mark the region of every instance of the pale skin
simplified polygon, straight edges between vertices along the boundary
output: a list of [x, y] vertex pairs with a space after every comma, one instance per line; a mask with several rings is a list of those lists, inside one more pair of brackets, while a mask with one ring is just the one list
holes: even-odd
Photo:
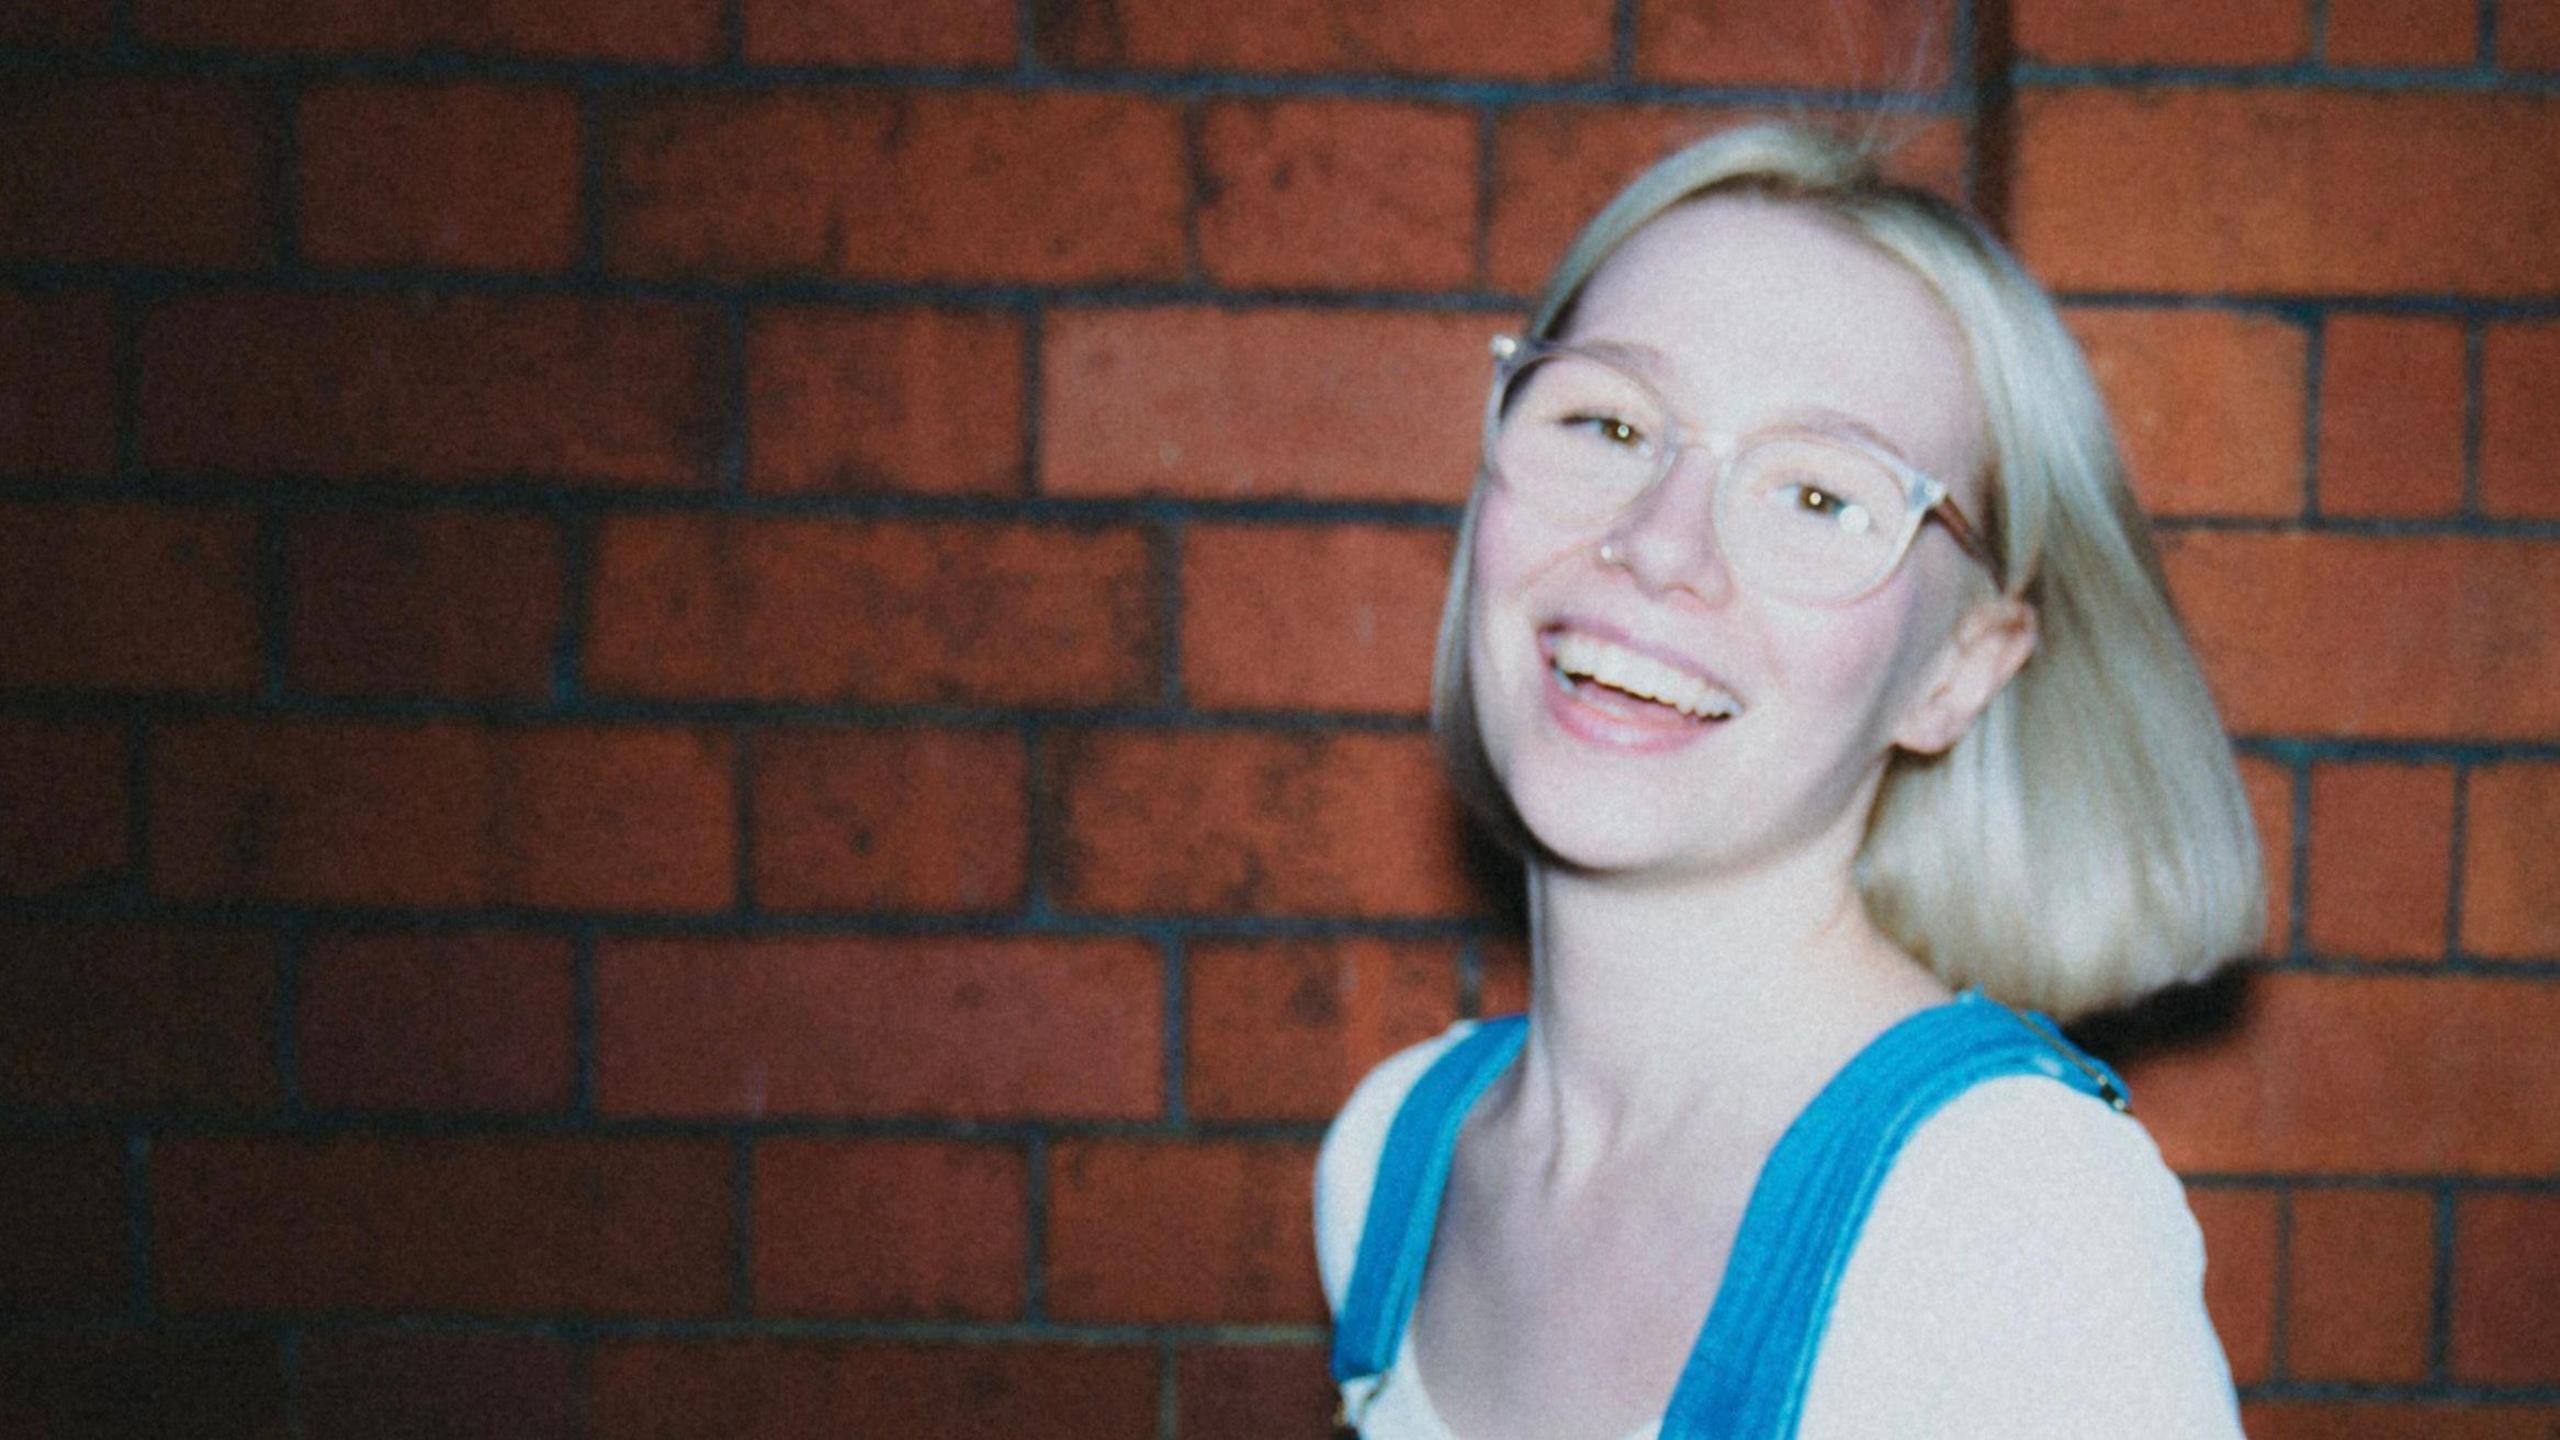
[[[1871, 1037], [1950, 992], [1871, 923], [1854, 887], [1853, 862], [1885, 765], [1896, 748], [1934, 754], [1958, 739], [2034, 649], [2034, 611], [1998, 590], [1937, 524], [1923, 527], [1899, 568], [1878, 589], [1842, 605], [1791, 604], [1737, 587], [1716, 551], [1710, 515], [1714, 461], [1695, 449], [1637, 509], [1604, 526], [1559, 527], [1490, 492], [1477, 517], [1468, 666], [1492, 769], [1546, 854], [1528, 867], [1534, 985], [1526, 1047], [1467, 1119], [1414, 1323], [1414, 1364], [1444, 1421], [1469, 1440], [1613, 1440], [1659, 1416], [1712, 1300], [1760, 1162], [1817, 1089]], [[1818, 216], [1771, 201], [1733, 196], [1676, 207], [1632, 236], [1585, 288], [1568, 339], [1627, 347], [1687, 426], [1742, 435], [1819, 410], [1852, 418], [1944, 483], [1968, 517], [1983, 516], [1985, 438], [1960, 333], [1927, 286], [1897, 262]], [[1539, 637], [1569, 626], [1601, 627], [1696, 664], [1744, 702], [1695, 744], [1621, 747], [1561, 722]]]

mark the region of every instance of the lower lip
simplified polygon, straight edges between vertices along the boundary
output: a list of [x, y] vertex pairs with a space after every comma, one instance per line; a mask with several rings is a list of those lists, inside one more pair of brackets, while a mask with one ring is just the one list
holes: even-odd
[[1668, 707], [1630, 700], [1630, 706], [1641, 705], [1643, 710], [1605, 708], [1589, 701], [1550, 665], [1544, 669], [1543, 684], [1548, 714], [1568, 733], [1593, 744], [1629, 753], [1659, 753], [1695, 744], [1729, 722], [1722, 720], [1693, 721]]

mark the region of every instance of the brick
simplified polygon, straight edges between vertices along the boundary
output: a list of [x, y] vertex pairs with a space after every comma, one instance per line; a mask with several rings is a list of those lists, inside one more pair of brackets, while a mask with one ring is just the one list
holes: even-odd
[[565, 597], [562, 544], [556, 523], [536, 516], [480, 511], [362, 510], [296, 516], [287, 527], [288, 669], [293, 687], [332, 694], [548, 698]]
[[2555, 857], [2550, 838], [2560, 831], [2560, 765], [2518, 762], [2480, 767], [2469, 775], [2465, 805], [2461, 947], [2465, 952], [2511, 958], [2548, 959], [2560, 954], [2560, 857]]
[[1417, 715], [1427, 712], [1435, 643], [1452, 550], [1450, 533], [1438, 527], [1201, 525], [1187, 526], [1183, 541], [1182, 673], [1188, 698], [1201, 707], [1342, 710]]
[[36, 46], [98, 46], [113, 39], [113, 0], [0, 0], [0, 42]]
[[2560, 1196], [2528, 1193], [2475, 1193], [2458, 1200], [2447, 1367], [2457, 1382], [2547, 1386], [2560, 1378], [2560, 1352], [2549, 1340], [2560, 1319]]
[[1339, 1109], [1360, 1077], [1393, 1052], [1438, 1034], [1456, 1018], [1456, 947], [1449, 942], [1407, 942], [1351, 937], [1330, 939], [1196, 943], [1189, 952], [1186, 984], [1188, 1048], [1185, 1069], [1189, 1114], [1202, 1119], [1327, 1119]]
[[486, 837], [496, 821], [496, 742], [487, 732], [459, 724], [330, 726], [314, 722], [256, 723], [229, 719], [171, 726], [151, 737], [150, 786], [152, 885], [158, 892], [196, 898], [243, 894], [328, 902], [421, 906], [485, 904], [495, 891]]
[[128, 842], [127, 738], [121, 726], [15, 718], [0, 720], [0, 895], [29, 896], [55, 892], [102, 892], [120, 878], [131, 860]]
[[1014, 0], [954, 0], [927, 8], [886, 0], [743, 0], [741, 7], [745, 58], [754, 63], [956, 67], [1009, 67], [1016, 61], [1018, 45]]
[[717, 909], [732, 903], [738, 834], [734, 797], [734, 745], [724, 733], [657, 728], [600, 726], [528, 729], [501, 749], [501, 822], [508, 834], [498, 856], [498, 889], [511, 900], [536, 905], [587, 908]]
[[[2227, 723], [2243, 733], [2536, 739], [2560, 728], [2560, 643], [2540, 618], [2560, 611], [2560, 573], [2545, 542], [2441, 536], [2367, 536], [2303, 533], [2192, 532], [2162, 536], [2162, 553], [2173, 593]], [[2355, 597], [2389, 597], [2386, 608], [2347, 603]]]
[[2011, 10], [2011, 40], [2022, 57], [2058, 63], [2225, 65], [2275, 64], [2307, 58], [2311, 39], [2310, 17], [2304, 0], [2237, 0], [2196, 12], [2120, 0], [2020, 0]]
[[2332, 65], [2377, 66], [2469, 66], [2479, 50], [2479, 6], [2469, 0], [2326, 0], [2323, 42], [2324, 58]]
[[1134, 528], [1013, 522], [809, 519], [755, 520], [668, 515], [609, 518], [599, 529], [593, 565], [586, 680], [594, 688], [653, 696], [1057, 705], [1138, 701], [1155, 693], [1156, 645], [1147, 539]]
[[539, 297], [233, 294], [178, 298], [154, 309], [142, 335], [140, 436], [145, 463], [157, 469], [263, 475], [278, 471], [366, 481], [699, 487], [708, 483], [720, 441], [726, 341], [712, 311], [692, 305]]
[[2407, 1440], [2421, 1435], [2429, 1440], [2549, 1440], [2554, 1424], [2560, 1424], [2560, 1406], [2449, 1401], [2427, 1402], [2261, 1401], [2244, 1404], [2241, 1415], [2251, 1440]]
[[1108, 1440], [1154, 1434], [1158, 1362], [1154, 1346], [1077, 1344], [1029, 1345], [975, 1342], [941, 1345], [783, 1340], [650, 1341], [606, 1340], [594, 1350], [588, 1433], [595, 1440], [817, 1440], [846, 1435], [898, 1436], [903, 1440], [972, 1440], [989, 1435], [1041, 1435], [1067, 1440]]
[[1057, 844], [1053, 847], [1054, 899], [1071, 908], [1111, 912], [1304, 913], [1365, 916], [1462, 914], [1476, 908], [1460, 809], [1447, 789], [1427, 736], [1417, 735], [1196, 732], [1098, 732], [1060, 736], [1055, 749]]
[[577, 1361], [570, 1345], [555, 1336], [318, 1329], [301, 1337], [299, 1362], [301, 1433], [310, 1440], [357, 1440], [361, 1437], [521, 1437], [525, 1440], [570, 1440], [579, 1433]]
[[752, 320], [748, 352], [748, 484], [756, 491], [827, 494], [884, 491], [947, 495], [1018, 494], [1025, 482], [1023, 325], [1009, 315], [916, 309], [868, 312], [796, 307], [760, 310]]
[[2023, 95], [2011, 216], [2018, 248], [2031, 268], [2057, 289], [2376, 294], [2411, 291], [2495, 294], [2560, 288], [2560, 252], [2533, 239], [2560, 224], [2560, 171], [2542, 160], [2560, 146], [2560, 99], [2539, 96], [2191, 88], [2127, 90], [2072, 88]]
[[2424, 1190], [2308, 1189], [2293, 1196], [2287, 1277], [2287, 1368], [2290, 1379], [2416, 1383], [2427, 1378], [2435, 1254], [2435, 1199]]
[[266, 136], [256, 102], [242, 87], [210, 82], [129, 78], [18, 77], [0, 110], [0, 147], [14, 162], [0, 173], [0, 259], [213, 268], [244, 268], [270, 258], [275, 248]]
[[754, 1160], [754, 1308], [767, 1315], [1000, 1320], [1020, 1317], [1026, 1304], [1027, 1168], [1023, 1154], [1012, 1146], [933, 1139], [860, 1139], [776, 1138], [759, 1143]]
[[339, 933], [315, 936], [300, 963], [296, 1050], [303, 1100], [320, 1109], [463, 1111], [560, 1111], [572, 1101], [575, 1075], [576, 1002], [572, 946], [564, 939], [501, 930], [449, 934]]
[[736, 839], [730, 743], [718, 734], [628, 726], [493, 731], [464, 724], [220, 720], [171, 727], [156, 739], [152, 761], [154, 887], [179, 895], [407, 906], [518, 904], [583, 908], [713, 910], [731, 903]]
[[55, 478], [98, 478], [113, 470], [115, 458], [115, 381], [112, 369], [113, 323], [108, 296], [94, 291], [41, 292], [0, 292], [0, 472]]
[[1245, 1141], [1092, 1140], [1060, 1140], [1051, 1151], [1047, 1297], [1050, 1314], [1062, 1320], [1101, 1322], [1317, 1322], [1327, 1314], [1314, 1270], [1311, 1201], [1314, 1156], [1311, 1146]]
[[2331, 976], [2266, 973], [2251, 976], [2240, 1015], [2228, 1031], [2133, 1062], [2126, 1075], [2130, 1092], [2172, 1167], [2180, 1171], [2516, 1176], [2547, 1172], [2560, 1162], [2560, 1067], [2547, 1040], [2560, 1020], [2560, 988], [2521, 978], [2394, 975]]
[[641, 62], [701, 62], [717, 58], [720, 47], [722, 0], [682, 0], [644, 5], [562, 5], [550, 0], [435, 0], [391, 6], [331, 0], [138, 0], [134, 22], [145, 41], [170, 46], [295, 53], [334, 53], [514, 55]]
[[2497, 63], [2503, 69], [2536, 72], [2560, 71], [2560, 10], [2549, 3], [2524, 2], [2501, 5], [2497, 15]]
[[2260, 845], [2267, 914], [2260, 942], [2261, 954], [2278, 955], [2289, 952], [2293, 885], [2293, 855], [2294, 781], [2290, 767], [2255, 756], [2238, 757], [2238, 769]]
[[263, 1335], [204, 1333], [131, 1332], [107, 1335], [50, 1337], [19, 1333], [0, 1341], [0, 1434], [36, 1437], [188, 1437], [192, 1440], [268, 1440], [287, 1433], [285, 1370], [278, 1337]]
[[1057, 92], [817, 90], [672, 93], [621, 105], [607, 127], [608, 264], [619, 272], [652, 275], [810, 274], [879, 279], [1049, 283], [1178, 278], [1185, 266], [1184, 212], [1189, 190], [1178, 107], [1170, 102], [1129, 95]]
[[1641, 0], [1636, 15], [1635, 68], [1644, 79], [1708, 85], [1789, 86], [1859, 91], [1936, 90], [1953, 75], [1952, 30], [1954, 10], [1929, 0], [1838, 0], [1811, 6], [1795, 0], [1732, 0], [1709, 6], [1682, 0]]
[[138, 925], [19, 922], [0, 937], [0, 1051], [0, 1103], [31, 1108], [178, 1108], [207, 1111], [247, 1111], [271, 1106], [277, 1096], [272, 1024], [277, 985], [272, 941], [257, 931]]
[[1179, 1431], [1184, 1440], [1269, 1440], [1326, 1433], [1340, 1396], [1329, 1379], [1326, 1351], [1308, 1345], [1199, 1345], [1182, 1349], [1176, 1359]]
[[2305, 938], [2316, 953], [2359, 957], [2435, 959], [2444, 954], [2452, 845], [2453, 779], [2445, 767], [2320, 764], [2312, 772]]
[[1344, 71], [1426, 75], [1476, 75], [1526, 79], [1599, 78], [1611, 67], [1611, 4], [1604, 0], [1528, 0], [1506, 7], [1498, 25], [1463, 0], [1277, 0], [1257, 10], [1250, 24], [1238, 23], [1227, 13], [1178, 0], [1052, 0], [1039, 6], [1039, 50], [1053, 63], [1082, 68], [1135, 68], [1299, 73]]
[[601, 1109], [616, 1115], [859, 1115], [870, 1116], [1148, 1118], [1162, 1110], [1163, 965], [1150, 945], [1125, 940], [938, 937], [913, 939], [637, 940], [607, 943], [597, 960], [597, 1097]]
[[[1578, 231], [1625, 185], [1648, 165], [1715, 131], [1760, 116], [1740, 109], [1531, 104], [1503, 111], [1495, 125], [1491, 213], [1487, 232], [1488, 280], [1495, 288], [1525, 295], [1539, 289]], [[1953, 121], [1898, 119], [1885, 132], [1891, 143], [1886, 174], [1960, 201], [1965, 197], [1968, 150], [1962, 127]], [[1875, 116], [1806, 110], [1798, 118], [1860, 134], [1879, 126]]]
[[338, 83], [315, 86], [301, 97], [299, 117], [300, 240], [304, 256], [322, 265], [534, 270], [563, 270], [577, 254], [581, 234], [578, 100], [566, 90], [466, 82], [425, 84]]
[[2483, 508], [2496, 514], [2543, 518], [2560, 517], [2560, 327], [2547, 322], [2491, 326], [2483, 340], [2480, 454], [2480, 495]]
[[2322, 344], [2318, 450], [2318, 503], [2322, 513], [2364, 516], [2450, 515], [2462, 505], [2468, 403], [2462, 326], [2435, 319], [2340, 314], [2328, 319]]
[[157, 1142], [152, 1163], [152, 1223], [160, 1303], [173, 1310], [419, 1312], [697, 1316], [717, 1313], [727, 1301], [730, 1259], [730, 1145], [718, 1138], [394, 1137], [353, 1135], [333, 1138], [172, 1136]]
[[2267, 315], [2223, 311], [2082, 308], [2066, 317], [2085, 351], [2110, 413], [2138, 499], [2151, 514], [2292, 515], [2302, 510], [2308, 340], [2299, 326]]
[[111, 1309], [128, 1304], [128, 1249], [123, 1148], [113, 1135], [0, 1139], [0, 1310]]
[[1079, 497], [1160, 494], [1206, 499], [1413, 500], [1455, 504], [1464, 498], [1476, 467], [1490, 361], [1485, 347], [1501, 326], [1493, 318], [1462, 314], [1280, 310], [1235, 312], [1188, 308], [1053, 311], [1043, 337], [1040, 485], [1050, 493]]
[[2187, 1199], [2202, 1236], [2205, 1250], [2204, 1300], [2236, 1383], [2247, 1384], [2267, 1379], [2271, 1375], [2280, 1241], [2277, 1195], [2272, 1191], [2217, 1188], [2189, 1189]]
[[1246, 100], [1208, 106], [1199, 123], [1204, 198], [1198, 216], [1201, 264], [1211, 279], [1236, 286], [1457, 288], [1472, 279], [1476, 249], [1478, 124], [1473, 115], [1457, 108], [1350, 99]]
[[1526, 1012], [1530, 1005], [1532, 986], [1531, 960], [1525, 939], [1507, 935], [1485, 942], [1480, 956], [1478, 1005], [1474, 1013], [1479, 1016], [1496, 1016]]
[[754, 894], [769, 909], [988, 910], [1016, 907], [1025, 891], [1029, 823], [1026, 750], [1018, 735], [999, 730], [792, 730], [764, 733], [753, 740]]
[[255, 518], [246, 512], [133, 504], [31, 502], [0, 505], [0, 678], [8, 688], [239, 693], [257, 683], [259, 629], [254, 597]]

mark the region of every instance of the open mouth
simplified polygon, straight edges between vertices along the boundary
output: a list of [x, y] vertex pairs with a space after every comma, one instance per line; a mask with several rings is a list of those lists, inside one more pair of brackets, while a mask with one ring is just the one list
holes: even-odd
[[1704, 678], [1658, 658], [1581, 630], [1552, 631], [1546, 652], [1552, 677], [1576, 698], [1606, 712], [1633, 719], [1672, 720], [1700, 727], [1734, 717], [1743, 708], [1737, 697]]

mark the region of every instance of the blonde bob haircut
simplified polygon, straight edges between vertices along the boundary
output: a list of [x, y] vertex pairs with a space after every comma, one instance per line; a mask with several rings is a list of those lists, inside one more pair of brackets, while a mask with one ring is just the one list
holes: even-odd
[[[1931, 193], [1881, 178], [1874, 147], [1787, 122], [1720, 131], [1656, 163], [1614, 198], [1575, 239], [1535, 304], [1528, 334], [1556, 338], [1584, 284], [1629, 235], [1669, 208], [1710, 195], [1748, 193], [1807, 209], [1904, 264], [1935, 291], [1962, 331], [1983, 407], [1990, 470], [1983, 526], [2005, 592], [2036, 609], [2040, 640], [2030, 659], [1960, 740], [1941, 755], [1892, 755], [1857, 860], [1856, 881], [1874, 923], [1947, 982], [2068, 1019], [2130, 1002], [2253, 948], [2265, 922], [2259, 849], [2229, 743], [2170, 603], [2146, 518], [2132, 497], [2089, 369], [2046, 294], [1976, 220]], [[1502, 842], [1525, 856], [1538, 851], [1489, 769], [1473, 710], [1466, 664], [1472, 536], [1486, 481], [1481, 468], [1461, 526], [1438, 638], [1432, 725], [1457, 787]]]

